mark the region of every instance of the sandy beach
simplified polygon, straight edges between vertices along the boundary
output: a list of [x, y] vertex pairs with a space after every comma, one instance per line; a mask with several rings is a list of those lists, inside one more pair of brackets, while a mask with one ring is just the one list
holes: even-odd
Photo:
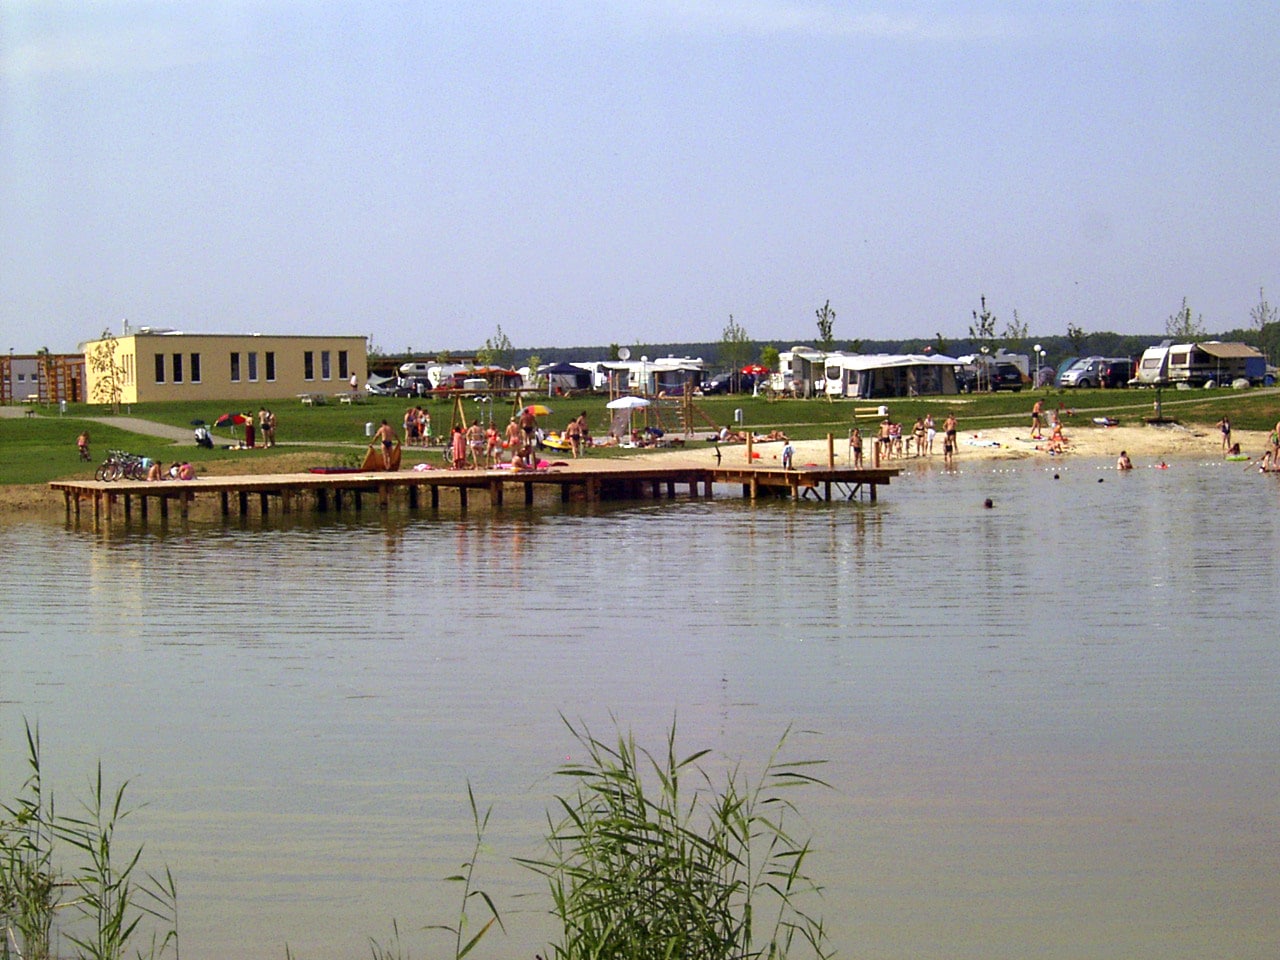
[[[1088, 422], [1064, 425], [1067, 452], [1061, 456], [1046, 451], [1048, 429], [1043, 440], [1032, 440], [1028, 427], [1001, 427], [966, 430], [960, 420], [958, 463], [976, 460], [1012, 460], [1038, 458], [1048, 461], [1066, 458], [1115, 458], [1125, 450], [1136, 466], [1187, 457], [1209, 458], [1222, 456], [1220, 435], [1211, 427], [1178, 425], [1105, 427]], [[701, 465], [715, 461], [716, 449], [702, 438], [689, 441], [686, 447], [659, 454]], [[827, 440], [795, 440], [794, 465], [826, 464], [828, 456]], [[1234, 431], [1232, 440], [1240, 443], [1243, 452], [1257, 459], [1265, 449], [1266, 434], [1258, 431]], [[767, 442], [752, 445], [761, 465], [776, 465], [781, 459], [782, 442]], [[721, 445], [720, 452], [724, 463], [746, 462], [746, 445]], [[832, 443], [837, 464], [846, 463], [848, 450], [847, 436], [836, 436]], [[869, 467], [871, 444], [865, 434], [874, 434], [874, 427], [864, 431], [864, 461]], [[942, 463], [942, 437], [935, 438], [933, 459]], [[891, 466], [911, 461], [915, 457], [884, 461], [882, 465]]]

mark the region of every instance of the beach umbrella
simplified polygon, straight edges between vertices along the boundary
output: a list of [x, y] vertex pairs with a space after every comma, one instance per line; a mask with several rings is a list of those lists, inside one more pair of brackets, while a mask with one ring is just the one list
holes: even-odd
[[769, 368], [757, 363], [758, 364], [750, 364], [742, 368], [741, 373], [754, 376], [760, 376], [770, 373]]
[[522, 413], [529, 413], [535, 416], [546, 416], [552, 413], [551, 409], [544, 405], [540, 404], [531, 404], [522, 409]]
[[[606, 408], [615, 411], [626, 411], [627, 417], [627, 431], [629, 437], [633, 428], [632, 417], [635, 410], [645, 408], [650, 405], [650, 401], [646, 398], [633, 395], [627, 395], [618, 398], [606, 404]], [[615, 432], [620, 431], [621, 423], [615, 423]]]
[[614, 400], [606, 404], [607, 408], [613, 410], [632, 410], [646, 407], [650, 405], [650, 401], [642, 397], [631, 395], [627, 395]]
[[238, 413], [226, 413], [217, 418], [214, 424], [215, 427], [230, 427], [238, 425], [243, 425], [248, 419], [245, 415]]

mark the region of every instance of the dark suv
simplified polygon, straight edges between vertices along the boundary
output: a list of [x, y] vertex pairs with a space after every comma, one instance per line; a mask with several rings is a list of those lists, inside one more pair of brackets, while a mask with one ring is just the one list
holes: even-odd
[[1132, 360], [1117, 360], [1106, 363], [1102, 368], [1099, 374], [1099, 385], [1106, 388], [1125, 388], [1134, 375], [1135, 366]]
[[1018, 393], [1023, 387], [1023, 377], [1018, 367], [1014, 364], [1000, 363], [995, 366], [991, 376], [991, 387], [992, 391], [1009, 390]]

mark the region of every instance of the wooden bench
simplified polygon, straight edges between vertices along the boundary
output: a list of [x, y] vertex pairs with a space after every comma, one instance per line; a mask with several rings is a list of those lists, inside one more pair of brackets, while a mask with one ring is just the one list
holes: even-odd
[[883, 406], [873, 407], [855, 408], [853, 415], [855, 419], [865, 419], [869, 418], [882, 419], [888, 416], [888, 407]]

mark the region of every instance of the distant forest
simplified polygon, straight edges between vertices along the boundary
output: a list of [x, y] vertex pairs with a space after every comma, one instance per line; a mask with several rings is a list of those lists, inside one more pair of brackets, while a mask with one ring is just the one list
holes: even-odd
[[[1011, 353], [1031, 354], [1033, 346], [1038, 343], [1045, 350], [1045, 363], [1055, 366], [1068, 358], [1097, 355], [1111, 357], [1139, 357], [1146, 348], [1167, 339], [1167, 334], [1127, 335], [1115, 333], [1074, 331], [1074, 336], [1046, 336], [1015, 339], [996, 337], [984, 341], [966, 337], [951, 339], [943, 337], [890, 340], [833, 340], [832, 350], [866, 354], [885, 353], [921, 353], [927, 350], [951, 356], [960, 356], [979, 352], [984, 343], [992, 354], [1002, 348]], [[727, 366], [721, 356], [749, 356], [751, 362], [758, 360], [765, 348], [772, 347], [782, 353], [799, 344], [817, 348], [816, 341], [751, 340], [745, 343], [726, 344], [722, 341], [683, 343], [642, 343], [565, 347], [511, 348], [500, 361], [513, 366], [524, 366], [532, 357], [543, 363], [614, 359], [618, 348], [626, 345], [632, 358], [699, 357], [714, 371]], [[1280, 323], [1267, 323], [1260, 329], [1239, 329], [1193, 337], [1197, 340], [1239, 341], [1250, 344], [1261, 350], [1267, 358], [1280, 357]], [[476, 356], [473, 349], [465, 351], [413, 351], [413, 359], [447, 357], [457, 362], [465, 362]], [[399, 359], [402, 355], [384, 355], [384, 359]]]

